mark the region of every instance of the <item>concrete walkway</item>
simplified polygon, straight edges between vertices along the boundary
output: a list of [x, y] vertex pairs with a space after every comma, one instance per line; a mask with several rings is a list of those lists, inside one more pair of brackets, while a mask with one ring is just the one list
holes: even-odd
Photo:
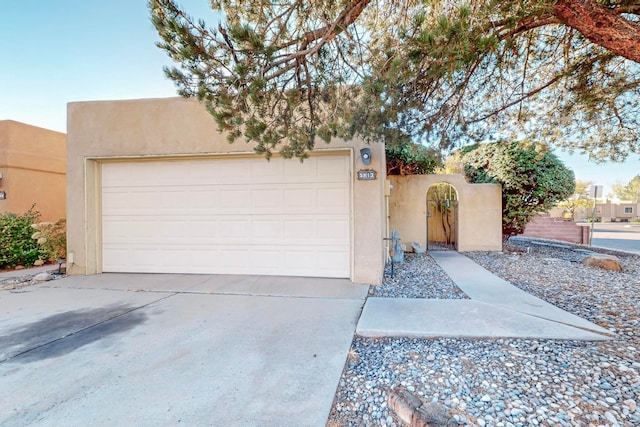
[[462, 291], [466, 293], [470, 300], [448, 300], [393, 298], [368, 298], [359, 321], [356, 333], [361, 336], [372, 337], [405, 337], [428, 338], [434, 337], [523, 338], [581, 340], [605, 340], [613, 337], [609, 331], [552, 305], [523, 291], [506, 281], [494, 275], [461, 253], [450, 251], [432, 251], [431, 255]]

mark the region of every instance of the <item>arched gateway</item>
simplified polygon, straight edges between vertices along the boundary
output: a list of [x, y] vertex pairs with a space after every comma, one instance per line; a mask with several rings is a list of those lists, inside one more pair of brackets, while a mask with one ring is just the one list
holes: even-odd
[[427, 232], [426, 234], [427, 250], [450, 249], [457, 249], [458, 223], [458, 193], [453, 185], [446, 182], [440, 182], [429, 186], [426, 197], [426, 212]]

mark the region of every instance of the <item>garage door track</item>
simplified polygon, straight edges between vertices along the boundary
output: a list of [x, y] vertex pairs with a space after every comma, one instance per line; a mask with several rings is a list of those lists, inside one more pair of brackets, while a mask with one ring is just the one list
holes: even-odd
[[14, 291], [0, 291], [0, 405], [0, 425], [117, 425], [156, 426], [160, 425], [297, 426], [325, 426], [368, 287], [353, 284], [349, 280], [256, 276], [104, 274], [95, 276], [75, 276]]

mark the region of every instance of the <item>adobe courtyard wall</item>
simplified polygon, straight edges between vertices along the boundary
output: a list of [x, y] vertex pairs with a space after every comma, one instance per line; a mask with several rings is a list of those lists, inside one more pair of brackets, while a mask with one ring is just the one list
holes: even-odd
[[410, 248], [412, 242], [420, 242], [426, 249], [427, 217], [427, 191], [432, 185], [445, 182], [453, 186], [458, 193], [457, 249], [462, 252], [469, 251], [502, 251], [502, 203], [501, 186], [497, 184], [469, 184], [461, 174], [432, 174], [427, 175], [392, 176], [388, 177], [392, 187], [389, 198], [389, 218], [390, 228], [397, 230], [403, 244]]

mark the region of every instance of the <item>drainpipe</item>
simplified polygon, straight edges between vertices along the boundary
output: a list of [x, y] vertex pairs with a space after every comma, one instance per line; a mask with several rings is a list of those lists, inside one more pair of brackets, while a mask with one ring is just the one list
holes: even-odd
[[[385, 237], [390, 236], [390, 193], [392, 186], [389, 179], [385, 179], [385, 206], [386, 212]], [[387, 262], [390, 260], [389, 241], [385, 239]]]

